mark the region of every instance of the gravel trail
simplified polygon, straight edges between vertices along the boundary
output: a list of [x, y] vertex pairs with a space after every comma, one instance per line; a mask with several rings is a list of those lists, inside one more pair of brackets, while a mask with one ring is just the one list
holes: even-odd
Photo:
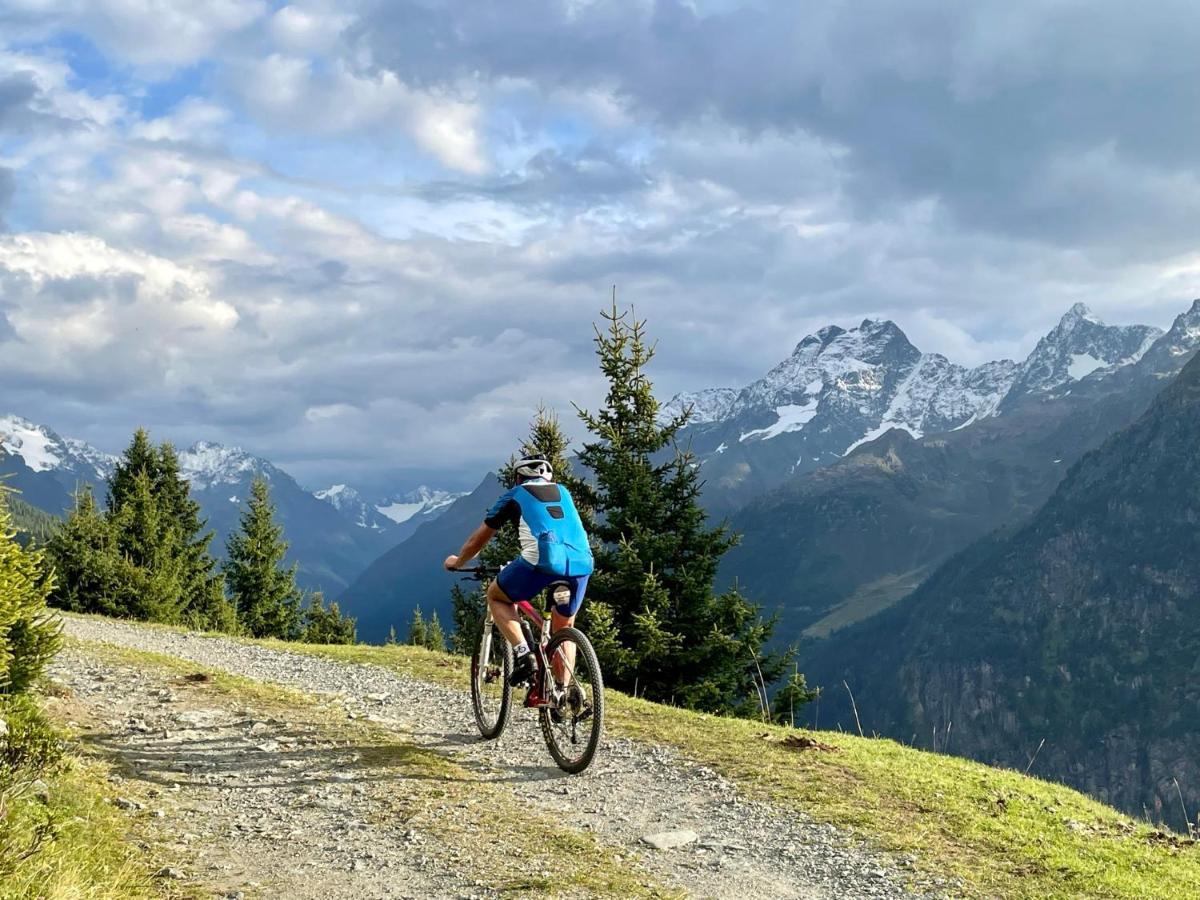
[[[467, 692], [439, 686], [375, 666], [346, 663], [214, 637], [146, 628], [124, 622], [66, 617], [66, 633], [72, 637], [164, 654], [260, 681], [339, 698], [351, 718], [365, 718], [402, 733], [409, 741], [447, 756], [485, 780], [512, 789], [515, 802], [558, 817], [567, 825], [593, 834], [646, 869], [660, 883], [682, 888], [692, 896], [722, 898], [887, 898], [944, 896], [947, 888], [918, 883], [905, 861], [886, 856], [826, 825], [812, 822], [795, 813], [744, 798], [733, 783], [665, 747], [607, 736], [591, 768], [581, 776], [566, 776], [551, 763], [532, 712], [516, 708], [509, 730], [496, 742], [479, 741]], [[651, 850], [642, 839], [650, 834], [689, 829], [700, 837], [685, 846], [667, 850]]]
[[155, 849], [156, 858], [171, 861], [157, 874], [168, 896], [176, 884], [191, 896], [202, 890], [229, 900], [260, 896], [316, 900], [362, 900], [366, 898], [418, 898], [491, 894], [457, 872], [455, 862], [423, 832], [394, 815], [395, 776], [382, 767], [369, 765], [354, 749], [290, 712], [286, 719], [232, 704], [198, 686], [159, 672], [144, 672], [95, 660], [84, 650], [66, 649], [49, 669], [56, 681], [70, 689], [69, 697], [49, 697], [48, 706], [81, 730], [82, 744], [116, 764], [112, 782], [116, 805], [132, 817], [136, 838]]

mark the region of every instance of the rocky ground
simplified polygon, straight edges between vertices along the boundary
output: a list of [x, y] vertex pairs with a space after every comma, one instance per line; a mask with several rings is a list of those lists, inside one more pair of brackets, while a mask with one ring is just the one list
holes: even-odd
[[[467, 694], [376, 667], [350, 664], [232, 641], [101, 620], [68, 618], [67, 634], [81, 641], [106, 643], [189, 661], [199, 671], [221, 671], [304, 693], [275, 698], [216, 692], [203, 680], [187, 680], [179, 671], [113, 660], [100, 646], [75, 642], [59, 657], [52, 674], [70, 690], [62, 713], [78, 722], [86, 745], [115, 758], [131, 787], [124, 801], [165, 858], [178, 860], [178, 870], [162, 873], [219, 896], [370, 897], [465, 897], [524, 890], [572, 895], [637, 891], [705, 897], [937, 897], [947, 890], [916, 882], [905, 861], [885, 856], [829, 827], [741, 796], [735, 785], [668, 748], [607, 738], [593, 766], [581, 776], [565, 776], [551, 762], [532, 714], [518, 709], [507, 733], [496, 743], [477, 739]], [[610, 881], [600, 882], [596, 871], [567, 876], [573, 847]]]

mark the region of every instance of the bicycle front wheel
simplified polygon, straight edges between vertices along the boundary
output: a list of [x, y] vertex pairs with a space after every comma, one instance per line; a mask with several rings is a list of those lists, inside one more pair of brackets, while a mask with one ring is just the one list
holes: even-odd
[[508, 642], [488, 616], [484, 623], [471, 665], [471, 690], [474, 715], [481, 734], [486, 739], [495, 739], [501, 735], [510, 718], [512, 689], [508, 683], [513, 666], [513, 652]]
[[578, 629], [567, 627], [557, 632], [545, 648], [555, 683], [555, 703], [540, 710], [541, 727], [550, 753], [559, 767], [573, 775], [586, 769], [594, 757], [602, 736], [604, 713], [603, 683], [600, 668], [594, 649], [586, 636]]

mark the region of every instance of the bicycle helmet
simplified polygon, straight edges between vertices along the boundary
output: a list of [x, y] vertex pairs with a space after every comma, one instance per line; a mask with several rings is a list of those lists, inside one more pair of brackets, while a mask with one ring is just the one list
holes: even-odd
[[522, 480], [536, 479], [553, 480], [553, 470], [549, 463], [543, 456], [527, 456], [518, 460], [515, 466], [516, 475]]

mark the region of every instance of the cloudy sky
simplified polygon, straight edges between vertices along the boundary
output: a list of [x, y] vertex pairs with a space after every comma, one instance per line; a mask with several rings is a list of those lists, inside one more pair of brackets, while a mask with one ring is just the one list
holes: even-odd
[[1084, 300], [1108, 321], [1166, 324], [1200, 292], [1200, 19], [1191, 0], [946, 3], [942, 0], [690, 0], [392, 0], [373, 4], [228, 0], [0, 0], [0, 412], [12, 411], [115, 450], [138, 422], [179, 443], [205, 436], [270, 456], [310, 484], [430, 479], [462, 485], [507, 452], [540, 399], [566, 412], [601, 395], [591, 355], [591, 323], [615, 283], [661, 341], [655, 378], [663, 393], [752, 380], [817, 326], [890, 316], [921, 346], [965, 363], [1024, 354], [1073, 302]]

